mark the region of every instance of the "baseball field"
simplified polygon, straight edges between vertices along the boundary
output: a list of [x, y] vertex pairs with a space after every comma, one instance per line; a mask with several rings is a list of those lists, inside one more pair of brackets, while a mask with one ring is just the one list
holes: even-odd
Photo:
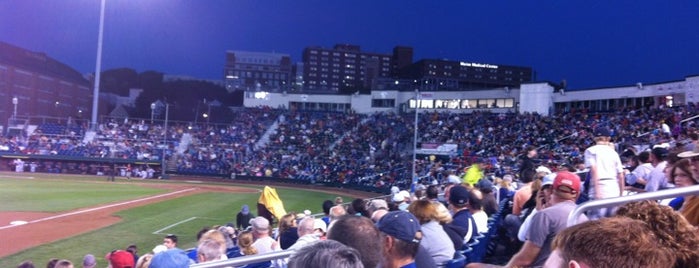
[[[99, 267], [106, 267], [105, 254], [116, 249], [124, 249], [131, 244], [137, 244], [139, 254], [147, 253], [160, 243], [166, 234], [176, 234], [180, 240], [178, 247], [185, 249], [195, 246], [197, 232], [204, 226], [221, 225], [235, 221], [235, 215], [244, 203], [250, 205], [253, 213], [257, 215], [255, 207], [263, 185], [203, 181], [196, 178], [179, 178], [175, 180], [146, 180], [117, 178], [116, 182], [107, 182], [106, 177], [90, 176], [1, 172], [0, 177], [0, 267], [15, 267], [24, 260], [32, 260], [37, 267], [42, 267], [52, 258], [67, 259], [78, 265], [82, 263], [83, 256], [88, 253], [97, 256]], [[284, 186], [273, 186], [283, 202], [287, 212], [309, 209], [314, 213], [320, 213], [323, 200], [342, 196], [346, 202], [357, 196], [345, 192], [339, 193], [337, 189], [297, 189]]]

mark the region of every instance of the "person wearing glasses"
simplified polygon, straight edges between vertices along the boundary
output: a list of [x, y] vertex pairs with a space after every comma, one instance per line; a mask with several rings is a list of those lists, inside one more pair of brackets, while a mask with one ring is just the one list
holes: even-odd
[[[671, 180], [675, 185], [677, 187], [685, 187], [699, 184], [699, 147], [695, 147], [693, 151], [684, 152], [677, 155], [681, 158], [673, 167], [670, 174]], [[680, 212], [692, 225], [697, 226], [699, 225], [699, 196], [684, 196], [684, 201], [680, 209]]]

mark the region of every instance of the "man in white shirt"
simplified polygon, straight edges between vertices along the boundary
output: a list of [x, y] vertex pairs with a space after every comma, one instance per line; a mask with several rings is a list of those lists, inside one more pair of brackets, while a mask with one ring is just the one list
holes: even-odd
[[665, 160], [669, 154], [668, 150], [662, 147], [654, 147], [651, 152], [651, 162], [654, 164], [654, 168], [649, 175], [649, 178], [646, 184], [645, 189], [646, 192], [651, 192], [660, 190], [668, 187], [668, 182], [665, 174], [665, 170], [668, 164]]
[[263, 217], [259, 216], [252, 219], [250, 223], [252, 227], [252, 231], [255, 242], [251, 245], [256, 248], [259, 254], [267, 253], [273, 251], [272, 247], [276, 242], [269, 234], [269, 221]]
[[650, 160], [650, 152], [644, 151], [637, 156], [639, 164], [633, 171], [624, 170], [626, 183], [629, 185], [639, 185], [644, 187], [650, 177], [650, 174], [654, 168]]
[[[621, 196], [624, 186], [624, 180], [623, 165], [611, 142], [611, 132], [605, 127], [597, 127], [593, 132], [595, 144], [584, 151], [584, 156], [585, 166], [589, 168], [590, 176], [589, 192], [588, 193], [590, 200], [594, 200]], [[610, 216], [613, 209], [602, 208], [602, 209], [591, 210], [588, 216], [593, 219]]]

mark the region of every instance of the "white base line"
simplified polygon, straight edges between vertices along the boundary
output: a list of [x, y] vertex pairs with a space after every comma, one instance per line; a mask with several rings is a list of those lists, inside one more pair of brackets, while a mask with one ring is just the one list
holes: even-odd
[[196, 219], [198, 217], [191, 217], [191, 218], [184, 220], [178, 222], [165, 227], [159, 230], [153, 232], [152, 234], [161, 234], [162, 231], [166, 230], [183, 223]]
[[163, 197], [177, 194], [194, 190], [198, 188], [190, 188], [182, 190], [168, 193], [144, 198], [140, 199], [132, 200], [120, 203], [103, 206], [94, 208], [67, 213], [53, 216], [39, 219], [30, 221], [26, 224], [22, 225], [8, 225], [0, 227], [0, 230], [7, 229], [19, 226], [25, 226], [28, 224], [36, 223], [51, 220], [80, 214], [95, 211], [113, 207], [125, 205], [129, 204]]

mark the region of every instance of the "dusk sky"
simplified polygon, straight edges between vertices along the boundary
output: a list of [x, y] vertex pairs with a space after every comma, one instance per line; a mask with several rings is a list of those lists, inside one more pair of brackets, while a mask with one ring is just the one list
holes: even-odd
[[[414, 61], [425, 58], [457, 60], [495, 64], [530, 66], [537, 72], [536, 80], [558, 82], [565, 78], [570, 89], [602, 87], [681, 80], [686, 76], [699, 74], [699, 4], [695, 1], [409, 1], [390, 0], [318, 1], [150, 0], [106, 0], [102, 70], [125, 67], [139, 71], [154, 70], [177, 75], [186, 75], [207, 79], [221, 79], [226, 49], [290, 54], [294, 62], [300, 62], [303, 48], [309, 46], [331, 47], [340, 43], [360, 45], [363, 51], [389, 54], [397, 44], [414, 47]], [[95, 72], [100, 0], [0, 0], [0, 40], [33, 51], [43, 52], [83, 73]]]

